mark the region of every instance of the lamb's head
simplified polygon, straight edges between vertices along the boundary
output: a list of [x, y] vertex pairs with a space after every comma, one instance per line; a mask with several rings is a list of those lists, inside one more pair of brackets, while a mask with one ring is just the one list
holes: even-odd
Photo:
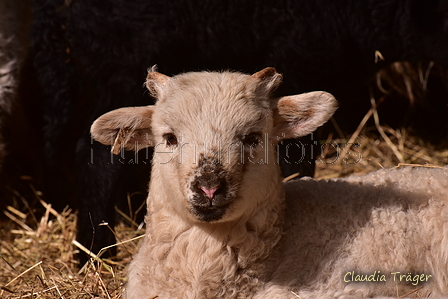
[[336, 102], [330, 94], [323, 92], [315, 92], [276, 99], [272, 97], [272, 93], [281, 82], [281, 75], [273, 68], [267, 68], [250, 76], [233, 72], [206, 72], [188, 73], [170, 77], [154, 71], [148, 73], [146, 86], [157, 101], [156, 105], [143, 107], [121, 108], [107, 113], [96, 120], [91, 129], [93, 138], [105, 144], [111, 144], [113, 153], [119, 153], [121, 148], [138, 150], [150, 146], [154, 147], [153, 171], [152, 180], [159, 180], [158, 186], [164, 190], [150, 190], [150, 192], [170, 192], [169, 200], [176, 212], [196, 221], [209, 222], [227, 221], [239, 217], [246, 210], [248, 205], [257, 205], [255, 193], [265, 191], [266, 180], [277, 182], [279, 176], [275, 156], [275, 147], [279, 140], [307, 135], [328, 120], [336, 108]]

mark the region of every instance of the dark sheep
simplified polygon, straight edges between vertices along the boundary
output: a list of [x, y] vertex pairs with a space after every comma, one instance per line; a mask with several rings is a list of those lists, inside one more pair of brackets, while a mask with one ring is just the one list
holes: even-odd
[[[376, 71], [396, 61], [434, 61], [448, 66], [448, 1], [408, 0], [333, 1], [281, 0], [276, 1], [242, 0], [199, 1], [183, 0], [172, 1], [158, 0], [32, 0], [34, 18], [30, 34], [32, 59], [43, 96], [45, 159], [45, 176], [43, 190], [46, 198], [61, 208], [67, 201], [79, 203], [79, 226], [78, 239], [94, 252], [114, 242], [114, 236], [107, 227], [97, 225], [104, 220], [113, 226], [114, 204], [124, 200], [128, 191], [145, 190], [150, 170], [150, 153], [140, 153], [137, 162], [132, 153], [124, 153], [122, 157], [111, 157], [110, 149], [91, 140], [88, 131], [92, 121], [102, 114], [118, 107], [147, 105], [153, 102], [142, 86], [148, 67], [158, 63], [160, 72], [170, 75], [186, 71], [230, 69], [251, 73], [267, 66], [274, 66], [284, 75], [284, 83], [278, 94], [293, 94], [314, 90], [323, 90], [333, 93], [340, 102], [340, 116], [351, 112], [352, 117], [344, 117], [337, 121], [358, 124], [370, 102], [358, 100], [368, 95], [368, 83], [373, 77]], [[302, 149], [292, 145], [289, 150], [292, 159], [282, 159], [284, 175], [297, 171], [298, 166], [294, 161], [301, 160]], [[311, 138], [302, 142], [309, 144], [304, 148], [309, 161], [304, 162], [302, 173], [312, 175]], [[381, 53], [385, 60], [375, 63], [375, 53]]]
[[[15, 206], [15, 202], [11, 195], [11, 190], [23, 194], [20, 189], [15, 178], [23, 174], [24, 168], [29, 164], [31, 156], [28, 155], [27, 147], [34, 143], [35, 138], [34, 134], [30, 134], [28, 123], [29, 119], [26, 115], [24, 107], [24, 103], [21, 103], [23, 86], [21, 78], [24, 76], [24, 66], [27, 55], [28, 39], [28, 31], [30, 19], [30, 9], [28, 1], [0, 0], [0, 117], [0, 209], [10, 205]], [[19, 157], [19, 159], [12, 159], [12, 157]], [[39, 151], [35, 149], [34, 154]], [[32, 125], [36, 127], [36, 122]]]

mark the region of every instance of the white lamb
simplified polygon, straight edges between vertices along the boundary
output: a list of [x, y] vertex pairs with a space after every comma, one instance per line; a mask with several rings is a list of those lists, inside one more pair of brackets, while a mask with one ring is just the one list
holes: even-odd
[[336, 101], [329, 93], [315, 92], [275, 99], [271, 92], [280, 84], [281, 76], [271, 67], [251, 75], [228, 72], [198, 72], [169, 77], [154, 71], [149, 72], [146, 85], [158, 101], [155, 106], [124, 108], [104, 114], [92, 126], [92, 136], [101, 143], [113, 145], [112, 152], [118, 152], [121, 147], [134, 150], [154, 145], [155, 151], [148, 198], [147, 231], [143, 244], [129, 267], [129, 279], [125, 294], [126, 298], [349, 298], [404, 295], [420, 287], [417, 296], [448, 296], [448, 169], [409, 168], [379, 171], [365, 176], [354, 176], [346, 179], [324, 180], [302, 179], [283, 184], [276, 160], [275, 147], [279, 140], [308, 134], [327, 121], [336, 109]]

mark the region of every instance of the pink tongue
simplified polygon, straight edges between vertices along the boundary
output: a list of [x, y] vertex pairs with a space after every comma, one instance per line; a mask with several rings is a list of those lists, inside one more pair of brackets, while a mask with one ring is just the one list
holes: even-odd
[[201, 187], [203, 186], [199, 187], [205, 194], [209, 199], [212, 199], [213, 198], [215, 193], [218, 189], [218, 187], [214, 188], [210, 188], [210, 189], [205, 187]]

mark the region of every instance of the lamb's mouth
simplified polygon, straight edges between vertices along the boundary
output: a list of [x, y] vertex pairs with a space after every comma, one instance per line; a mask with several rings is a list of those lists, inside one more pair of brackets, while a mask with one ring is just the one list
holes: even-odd
[[195, 178], [190, 188], [191, 192], [191, 197], [188, 199], [190, 211], [195, 218], [201, 221], [208, 222], [212, 222], [222, 220], [229, 207], [234, 200], [234, 192], [227, 181], [227, 180], [212, 176], [205, 175]]
[[230, 204], [225, 204], [227, 205], [215, 206], [206, 206], [192, 205], [191, 204], [190, 211], [198, 220], [206, 222], [210, 222], [217, 221], [221, 220], [228, 209], [229, 205]]

